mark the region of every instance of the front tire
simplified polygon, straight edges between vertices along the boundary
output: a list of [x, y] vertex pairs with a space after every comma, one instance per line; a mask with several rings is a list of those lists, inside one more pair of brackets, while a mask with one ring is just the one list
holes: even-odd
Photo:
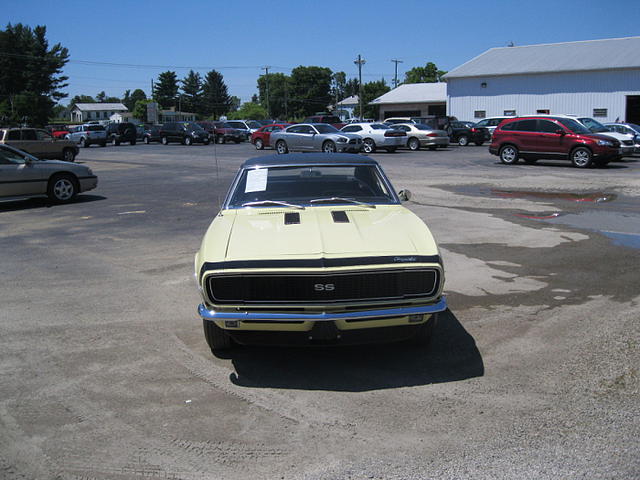
[[161, 143], [164, 145], [168, 145], [169, 144], [168, 139], [167, 137], [162, 137], [161, 139]]
[[409, 139], [407, 145], [410, 150], [415, 151], [419, 150], [420, 148], [420, 143], [418, 139], [414, 137], [413, 137]]
[[375, 142], [371, 139], [368, 138], [363, 141], [363, 151], [368, 154], [371, 153], [375, 153], [376, 151], [376, 146]]
[[186, 136], [183, 141], [184, 145], [189, 146], [191, 146], [193, 144], [193, 140], [190, 136]]
[[578, 147], [571, 152], [570, 158], [573, 165], [578, 168], [587, 168], [591, 166], [593, 161], [591, 152], [588, 148], [584, 147]]
[[288, 148], [286, 142], [282, 140], [278, 140], [276, 144], [276, 152], [279, 154], [287, 154], [288, 152]]
[[66, 174], [60, 174], [52, 177], [49, 182], [47, 192], [48, 197], [55, 203], [65, 203], [70, 201], [78, 194], [78, 189], [76, 180], [73, 176]]
[[143, 142], [148, 145], [150, 143], [149, 141], [149, 137], [144, 137]]
[[519, 154], [518, 150], [515, 146], [511, 145], [505, 145], [500, 149], [499, 154], [500, 159], [503, 164], [512, 165], [517, 163], [518, 159], [518, 154]]
[[84, 148], [88, 148], [89, 147], [89, 143], [87, 141], [83, 136], [80, 140], [80, 147]]
[[257, 151], [258, 150], [263, 150], [264, 148], [264, 143], [262, 139], [258, 138], [255, 141], [254, 145]]
[[322, 146], [322, 151], [325, 153], [336, 153], [337, 149], [335, 143], [331, 141], [326, 141]]
[[206, 341], [211, 351], [215, 354], [220, 351], [232, 348], [233, 342], [230, 336], [221, 328], [216, 325], [213, 321], [205, 320], [203, 318], [203, 325]]
[[66, 161], [70, 162], [74, 162], [76, 154], [75, 153], [73, 149], [69, 148], [65, 148], [63, 151], [63, 160]]

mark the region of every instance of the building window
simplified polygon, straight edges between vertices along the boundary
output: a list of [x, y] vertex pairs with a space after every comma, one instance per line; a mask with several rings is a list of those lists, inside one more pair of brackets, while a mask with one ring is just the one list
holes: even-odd
[[594, 108], [593, 111], [593, 117], [607, 117], [608, 115], [608, 109], [604, 108]]
[[548, 109], [539, 109], [535, 111], [537, 112], [535, 113], [540, 114], [550, 114], [550, 110]]
[[504, 116], [516, 116], [516, 110], [504, 110]]
[[486, 116], [486, 111], [474, 111], [474, 118], [485, 118]]

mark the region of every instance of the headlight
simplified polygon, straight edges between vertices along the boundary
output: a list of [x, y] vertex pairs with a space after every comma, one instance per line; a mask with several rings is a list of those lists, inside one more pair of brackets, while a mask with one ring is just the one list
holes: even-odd
[[337, 142], [342, 143], [347, 143], [348, 139], [344, 137], [338, 137]]
[[597, 143], [598, 145], [603, 146], [613, 146], [613, 144], [611, 141], [605, 140], [598, 140]]

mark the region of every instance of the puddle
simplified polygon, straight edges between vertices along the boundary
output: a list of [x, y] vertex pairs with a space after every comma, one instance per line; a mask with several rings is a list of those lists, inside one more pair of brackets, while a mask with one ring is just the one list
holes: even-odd
[[575, 202], [590, 202], [595, 203], [610, 202], [616, 200], [617, 196], [616, 194], [601, 192], [579, 193], [549, 192], [527, 191], [517, 191], [507, 190], [491, 189], [491, 195], [503, 198], [526, 198], [552, 200], [559, 200]]
[[633, 248], [640, 249], [640, 234], [635, 234], [614, 232], [602, 231], [603, 234], [613, 240], [614, 245], [624, 246]]

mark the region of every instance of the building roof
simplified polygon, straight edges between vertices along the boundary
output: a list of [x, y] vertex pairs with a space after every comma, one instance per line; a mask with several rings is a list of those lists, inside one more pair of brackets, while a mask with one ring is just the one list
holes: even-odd
[[110, 111], [119, 110], [128, 111], [127, 107], [121, 103], [78, 103], [73, 107], [83, 111]]
[[446, 83], [442, 82], [440, 83], [422, 83], [404, 84], [371, 101], [370, 105], [410, 103], [446, 102], [447, 98]]
[[445, 80], [456, 78], [558, 72], [584, 71], [640, 68], [640, 37], [619, 38], [512, 47], [493, 48], [485, 52], [444, 75]]
[[359, 101], [359, 97], [357, 95], [353, 95], [346, 98], [336, 103], [337, 106], [353, 106], [358, 105]]

